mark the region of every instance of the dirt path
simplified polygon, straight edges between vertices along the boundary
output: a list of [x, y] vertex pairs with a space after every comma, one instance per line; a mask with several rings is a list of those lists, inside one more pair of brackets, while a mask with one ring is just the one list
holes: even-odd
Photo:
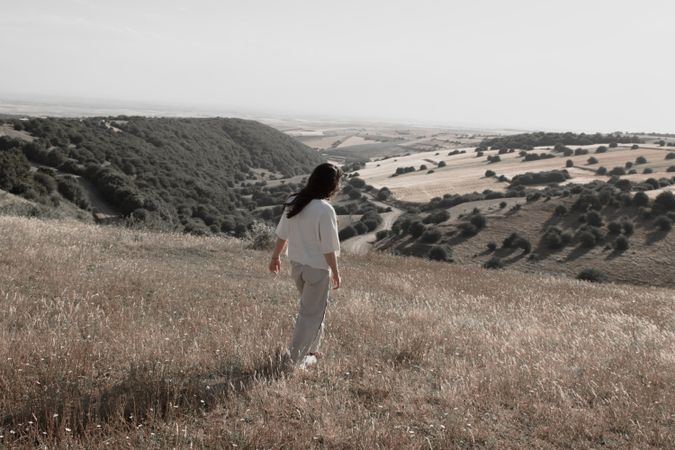
[[376, 238], [375, 236], [378, 231], [391, 229], [393, 224], [402, 213], [402, 210], [372, 199], [368, 199], [374, 204], [379, 207], [391, 207], [392, 211], [391, 212], [381, 213], [383, 221], [375, 230], [369, 233], [351, 238], [341, 243], [341, 247], [343, 251], [353, 254], [364, 254], [368, 252]]

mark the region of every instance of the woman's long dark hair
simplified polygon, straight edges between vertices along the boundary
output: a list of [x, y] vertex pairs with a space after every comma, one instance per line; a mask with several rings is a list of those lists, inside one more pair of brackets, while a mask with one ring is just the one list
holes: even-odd
[[309, 178], [306, 185], [303, 189], [296, 193], [292, 200], [284, 205], [288, 210], [287, 217], [290, 218], [298, 214], [314, 199], [326, 199], [333, 195], [338, 189], [340, 180], [343, 174], [343, 170], [331, 163], [323, 163], [315, 168]]

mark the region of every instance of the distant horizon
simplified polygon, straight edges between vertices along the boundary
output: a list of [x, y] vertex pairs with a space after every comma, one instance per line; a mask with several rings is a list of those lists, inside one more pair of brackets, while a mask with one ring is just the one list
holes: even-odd
[[[194, 105], [165, 102], [132, 101], [98, 98], [51, 96], [14, 96], [0, 92], [0, 115], [23, 115], [33, 117], [43, 116], [54, 117], [84, 117], [128, 115], [151, 117], [179, 117], [194, 118], [229, 117], [271, 122], [278, 121], [314, 122], [321, 124], [365, 124], [389, 126], [404, 126], [416, 128], [435, 128], [452, 130], [528, 132], [550, 132], [599, 133], [608, 134], [618, 132], [628, 134], [674, 134], [675, 130], [626, 130], [610, 129], [600, 130], [565, 128], [527, 127], [514, 127], [496, 124], [456, 123], [443, 123], [439, 121], [400, 120], [372, 117], [355, 117], [333, 116], [325, 114], [304, 114], [262, 111], [241, 109], [237, 110], [217, 107], [212, 105]], [[36, 106], [37, 112], [19, 108], [23, 107]], [[19, 107], [17, 111], [9, 110], [7, 105]], [[58, 111], [59, 107], [68, 111]]]
[[675, 89], [671, 80], [675, 62], [670, 55], [675, 3], [664, 0], [646, 0], [638, 4], [606, 0], [551, 2], [531, 0], [455, 2], [440, 2], [431, 0], [314, 2], [309, 0], [238, 2], [230, 0], [198, 0], [188, 3], [171, 0], [93, 2], [82, 0], [26, 0], [7, 4], [0, 19], [0, 51], [6, 63], [0, 73], [0, 91], [13, 98], [46, 101], [50, 98], [103, 100], [103, 104], [157, 105], [159, 109], [178, 108], [199, 114], [203, 112], [377, 122], [423, 126], [592, 132], [673, 130], [671, 105], [675, 103]]

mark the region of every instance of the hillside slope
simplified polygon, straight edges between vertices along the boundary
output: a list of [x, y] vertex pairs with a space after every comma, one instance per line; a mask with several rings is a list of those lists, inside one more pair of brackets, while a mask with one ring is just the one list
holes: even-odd
[[271, 179], [306, 174], [322, 160], [315, 152], [283, 133], [257, 122], [239, 119], [186, 119], [119, 117], [75, 119], [54, 118], [13, 121], [11, 125], [22, 133], [29, 133], [33, 141], [0, 137], [0, 162], [6, 167], [0, 170], [0, 188], [47, 205], [54, 203], [53, 196], [60, 194], [86, 210], [103, 200], [111, 210], [152, 227], [200, 232], [228, 232], [244, 228], [252, 219], [251, 210], [257, 207], [242, 184], [248, 180], [257, 181], [261, 170]]
[[311, 372], [283, 374], [275, 363], [275, 351], [288, 341], [298, 298], [289, 277], [266, 274], [267, 253], [246, 250], [241, 240], [143, 232], [78, 223], [0, 217], [0, 431], [3, 446], [179, 448], [202, 447], [280, 448], [673, 448], [675, 400], [670, 390], [675, 382], [675, 290], [610, 284], [602, 285], [510, 271], [487, 271], [476, 267], [376, 254], [343, 258], [344, 287], [332, 294], [323, 349], [325, 356]]

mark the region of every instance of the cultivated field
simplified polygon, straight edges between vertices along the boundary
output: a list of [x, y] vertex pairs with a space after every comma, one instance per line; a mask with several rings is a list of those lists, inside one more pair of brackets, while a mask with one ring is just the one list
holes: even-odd
[[249, 448], [673, 448], [675, 420], [675, 307], [673, 290], [619, 285], [600, 285], [508, 271], [485, 271], [479, 268], [377, 254], [343, 258], [344, 284], [330, 303], [322, 359], [317, 368], [305, 373], [280, 373], [274, 353], [288, 341], [296, 308], [294, 287], [287, 276], [273, 277], [264, 272], [269, 254], [247, 250], [238, 240], [149, 233], [66, 222], [0, 217], [0, 447], [114, 448], [226, 447]]
[[[447, 193], [461, 194], [488, 189], [499, 191], [505, 191], [509, 183], [497, 181], [495, 177], [485, 177], [486, 170], [493, 170], [498, 176], [503, 175], [509, 178], [522, 173], [566, 169], [566, 160], [571, 159], [575, 166], [567, 169], [571, 176], [570, 183], [584, 184], [597, 179], [608, 180], [608, 176], [595, 175], [596, 168], [603, 166], [610, 170], [616, 166], [624, 167], [626, 162], [633, 162], [640, 156], [647, 158], [647, 163], [634, 166], [639, 174], [622, 176], [634, 182], [653, 177], [657, 178], [668, 175], [665, 170], [673, 164], [673, 160], [665, 160], [666, 153], [673, 151], [672, 147], [658, 147], [642, 145], [638, 150], [631, 150], [629, 146], [620, 146], [598, 155], [593, 152], [597, 145], [581, 147], [591, 150], [588, 155], [566, 157], [559, 154], [553, 158], [524, 162], [517, 152], [499, 155], [501, 162], [489, 163], [486, 157], [498, 155], [496, 150], [485, 151], [482, 157], [477, 158], [473, 148], [463, 148], [467, 153], [448, 156], [448, 151], [430, 151], [376, 161], [368, 162], [365, 168], [359, 170], [360, 177], [377, 188], [388, 187], [399, 200], [424, 202]], [[398, 167], [415, 167], [415, 172], [392, 177]], [[531, 151], [537, 153], [550, 152], [550, 148], [541, 148]], [[586, 161], [592, 156], [599, 162], [590, 166]], [[653, 174], [642, 174], [645, 168], [653, 169]], [[445, 161], [446, 167], [435, 167], [441, 161]], [[421, 165], [426, 165], [428, 170], [419, 170]], [[434, 172], [428, 173], [431, 168]]]

